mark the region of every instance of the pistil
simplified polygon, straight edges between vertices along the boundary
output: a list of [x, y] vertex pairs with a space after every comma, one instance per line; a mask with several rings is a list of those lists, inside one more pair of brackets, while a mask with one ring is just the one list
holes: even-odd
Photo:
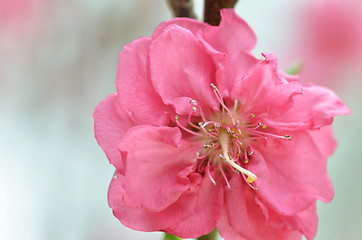
[[222, 149], [222, 151], [225, 161], [238, 171], [248, 176], [247, 178], [247, 182], [250, 183], [251, 183], [257, 179], [257, 176], [251, 172], [246, 169], [243, 168], [237, 164], [237, 163], [230, 159], [228, 152], [229, 144], [229, 135], [225, 132], [220, 132], [219, 137], [218, 135], [218, 140]]

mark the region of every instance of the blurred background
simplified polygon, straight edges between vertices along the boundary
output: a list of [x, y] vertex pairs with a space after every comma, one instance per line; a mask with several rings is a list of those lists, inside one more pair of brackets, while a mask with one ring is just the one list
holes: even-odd
[[[114, 84], [118, 55], [125, 44], [141, 36], [150, 36], [159, 23], [172, 17], [165, 1], [132, 0], [0, 0], [0, 220], [0, 239], [9, 240], [97, 240], [101, 239], [110, 240], [120, 239], [145, 240], [162, 239], [162, 233], [143, 233], [124, 228], [113, 215], [107, 204], [107, 189], [114, 170], [94, 139], [92, 114], [95, 106], [110, 93], [115, 92]], [[286, 69], [296, 63], [302, 63], [304, 67], [301, 74], [303, 82], [312, 82], [333, 88], [353, 111], [351, 116], [336, 118], [334, 127], [339, 146], [329, 162], [328, 169], [335, 188], [335, 199], [329, 204], [318, 203], [319, 227], [316, 240], [361, 239], [362, 231], [362, 173], [362, 128], [360, 120], [362, 116], [362, 2], [358, 0], [304, 0], [284, 1], [240, 0], [235, 9], [252, 26], [258, 37], [258, 44], [254, 52], [259, 57], [262, 52], [275, 52], [279, 58], [281, 68]], [[203, 0], [194, 0], [197, 16], [202, 17]]]

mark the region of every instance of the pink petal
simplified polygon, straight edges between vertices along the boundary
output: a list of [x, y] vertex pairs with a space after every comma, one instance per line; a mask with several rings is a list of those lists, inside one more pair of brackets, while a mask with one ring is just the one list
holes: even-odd
[[125, 109], [132, 113], [132, 116], [135, 121], [140, 124], [150, 124], [158, 126], [163, 125], [167, 125], [169, 121], [169, 117], [167, 112], [171, 111], [171, 108], [165, 106], [159, 96], [154, 90], [150, 78], [150, 74], [148, 68], [148, 56], [151, 39], [146, 37], [143, 37], [132, 42], [124, 47], [124, 50], [120, 53], [116, 81], [115, 82], [121, 103], [124, 108]]
[[248, 240], [236, 231], [231, 225], [229, 221], [227, 213], [225, 208], [223, 208], [221, 214], [221, 215], [217, 223], [217, 229], [220, 234], [224, 240]]
[[[262, 143], [253, 145], [255, 152], [252, 158], [248, 169], [259, 177], [255, 182], [258, 189], [257, 194], [263, 202], [264, 202], [279, 214], [286, 215], [293, 215], [307, 208], [317, 199], [328, 202], [333, 198], [333, 190], [332, 185], [328, 176], [326, 167], [327, 161], [327, 157], [322, 149], [313, 137], [307, 132], [292, 132], [292, 140], [269, 139], [266, 146]], [[317, 140], [330, 142], [329, 135], [324, 135], [324, 138], [321, 137]]]
[[244, 107], [244, 111], [248, 114], [253, 113], [257, 115], [266, 112], [272, 116], [277, 116], [286, 111], [293, 106], [293, 96], [302, 93], [302, 85], [296, 81], [292, 81], [288, 82], [283, 73], [278, 70], [277, 65], [277, 59], [271, 55], [266, 55], [266, 60], [259, 62], [255, 67], [245, 78], [237, 82], [232, 93], [232, 98], [239, 100]]
[[153, 40], [159, 37], [170, 25], [176, 25], [180, 27], [184, 28], [190, 31], [195, 35], [202, 31], [209, 26], [207, 23], [201, 22], [197, 20], [188, 18], [173, 18], [173, 19], [161, 23], [155, 30], [152, 36]]
[[[194, 184], [198, 184], [201, 180], [201, 177], [197, 178], [189, 176], [192, 172], [196, 158], [196, 154], [202, 147], [201, 142], [189, 142], [181, 141], [181, 131], [177, 128], [163, 127], [139, 126], [133, 128], [128, 131], [119, 145], [125, 164], [125, 171], [123, 185], [126, 192], [124, 196], [124, 202], [128, 207], [146, 208], [152, 211], [160, 211], [166, 208], [180, 197], [182, 193], [190, 189]], [[199, 181], [193, 184], [192, 180]]]
[[197, 199], [191, 194], [180, 197], [178, 201], [162, 211], [150, 211], [144, 208], [130, 208], [124, 204], [124, 196], [127, 194], [123, 187], [124, 176], [117, 172], [111, 182], [108, 193], [109, 206], [113, 209], [113, 213], [116, 218], [119, 219], [122, 224], [129, 228], [140, 231], [161, 231], [169, 227], [178, 223], [193, 214], [193, 209], [189, 207], [194, 205]]
[[326, 88], [318, 86], [308, 85], [303, 88], [303, 94], [293, 97], [294, 105], [290, 110], [281, 115], [270, 120], [266, 119], [265, 123], [276, 128], [295, 131], [295, 130], [316, 129], [326, 125], [332, 124], [333, 120], [336, 115], [345, 115], [350, 114], [349, 107], [345, 106], [338, 96], [332, 91]]
[[280, 215], [268, 207], [261, 201], [256, 197], [256, 202], [261, 208], [269, 224], [277, 227], [286, 226], [292, 230], [298, 232], [300, 237], [301, 232], [309, 239], [313, 239], [316, 233], [317, 229], [318, 221], [318, 217], [316, 213], [316, 203], [314, 202], [310, 207], [303, 211], [299, 212], [295, 215], [290, 216], [286, 216]]
[[205, 112], [214, 108], [215, 112], [218, 108], [218, 104], [210, 86], [210, 83], [214, 82], [216, 69], [210, 56], [205, 51], [195, 36], [189, 31], [183, 28], [174, 25], [165, 30], [156, 40], [152, 42], [150, 49], [151, 73], [154, 87], [161, 97], [164, 103], [174, 106], [178, 114], [189, 114], [191, 109], [190, 102], [191, 99], [196, 100]]
[[123, 187], [124, 176], [117, 172], [111, 182], [108, 194], [109, 205], [113, 210], [114, 215], [126, 226], [135, 230], [144, 231], [162, 231], [179, 236], [183, 238], [194, 238], [208, 233], [214, 228], [221, 211], [223, 198], [221, 186], [214, 186], [208, 178], [204, 178], [202, 183], [182, 194], [178, 200], [163, 210], [159, 211], [153, 211], [143, 208], [130, 208], [124, 204], [125, 195], [127, 194]]
[[121, 108], [118, 98], [117, 94], [110, 95], [97, 106], [93, 115], [95, 121], [94, 126], [95, 136], [98, 143], [105, 153], [111, 164], [121, 171], [123, 171], [123, 167], [122, 158], [120, 153], [118, 149], [118, 144], [127, 130], [135, 125], [133, 121], [130, 117], [128, 112]]
[[313, 203], [309, 208], [299, 213], [298, 213], [294, 219], [294, 223], [293, 225], [291, 220], [289, 224], [294, 228], [292, 229], [297, 229], [305, 235], [308, 240], [312, 240], [315, 236], [317, 231], [318, 221], [318, 217], [316, 211], [316, 203]]
[[204, 33], [204, 37], [206, 41], [210, 43], [215, 49], [228, 54], [232, 52], [250, 51], [255, 47], [256, 43], [256, 35], [248, 24], [242, 19], [237, 15], [233, 9], [221, 9], [221, 16], [222, 18], [219, 26], [211, 26], [206, 29]]
[[170, 227], [165, 230], [166, 232], [171, 234], [176, 235], [182, 238], [195, 238], [209, 233], [215, 228], [217, 220], [219, 217], [221, 212], [223, 201], [223, 187], [219, 184], [214, 186], [210, 179], [204, 176], [202, 184], [198, 186], [198, 189], [195, 189], [195, 197], [197, 200], [193, 206], [193, 210], [194, 214], [179, 223], [174, 225]]
[[242, 79], [247, 73], [258, 61], [250, 52], [254, 47], [256, 43], [256, 35], [247, 23], [236, 14], [233, 9], [221, 9], [222, 20], [219, 26], [211, 26], [206, 29], [202, 35], [206, 42], [212, 46], [217, 51], [225, 53], [227, 56], [227, 64], [225, 68], [225, 82], [227, 91], [221, 91], [225, 97], [230, 93], [236, 81]]
[[[295, 235], [293, 231], [284, 226], [276, 227], [268, 224], [262, 211], [255, 201], [255, 191], [245, 184], [241, 177], [238, 175], [232, 178], [230, 182], [231, 186], [231, 189], [225, 191], [225, 213], [219, 221], [217, 227], [222, 237], [230, 237], [225, 240], [233, 240], [236, 234], [240, 235], [237, 239], [268, 239], [272, 240], [287, 239], [300, 239], [300, 235]], [[297, 237], [290, 238], [291, 235]]]

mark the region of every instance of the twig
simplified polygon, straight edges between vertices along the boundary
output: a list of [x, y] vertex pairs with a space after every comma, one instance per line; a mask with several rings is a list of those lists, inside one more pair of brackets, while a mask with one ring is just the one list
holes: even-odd
[[167, 2], [173, 13], [175, 17], [181, 17], [196, 18], [196, 16], [193, 10], [193, 6], [194, 6], [193, 0], [167, 0]]
[[221, 18], [220, 13], [220, 9], [225, 8], [233, 8], [238, 0], [204, 0], [204, 22], [208, 23], [215, 26], [219, 25]]

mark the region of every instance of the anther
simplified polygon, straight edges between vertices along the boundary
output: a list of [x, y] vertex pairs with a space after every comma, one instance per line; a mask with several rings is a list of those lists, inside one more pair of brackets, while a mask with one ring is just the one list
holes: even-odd
[[179, 120], [179, 116], [177, 115], [175, 115], [175, 120], [178, 121]]
[[290, 135], [285, 135], [284, 138], [290, 140], [292, 139]]
[[193, 113], [194, 112], [196, 112], [196, 107], [194, 105], [192, 108]]
[[250, 161], [247, 159], [245, 159], [244, 162], [246, 164]]
[[218, 88], [212, 83], [209, 85], [214, 89], [216, 90]]
[[255, 114], [253, 113], [251, 113], [251, 117], [254, 118], [255, 116]]

